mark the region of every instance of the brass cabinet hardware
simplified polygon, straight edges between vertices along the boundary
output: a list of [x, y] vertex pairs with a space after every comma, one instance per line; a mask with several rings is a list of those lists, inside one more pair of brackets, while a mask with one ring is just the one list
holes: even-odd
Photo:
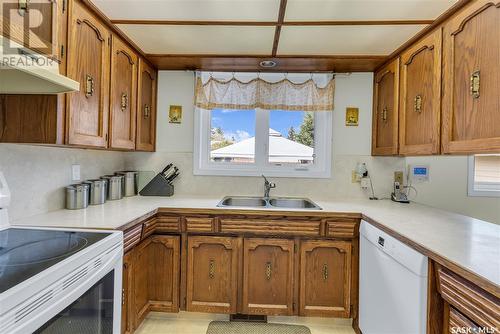
[[420, 95], [416, 95], [414, 99], [414, 111], [420, 113], [422, 112], [422, 96]]
[[126, 93], [122, 93], [121, 100], [121, 110], [124, 111], [127, 109], [128, 105], [128, 95]]
[[122, 289], [122, 305], [125, 305], [125, 289]]
[[29, 9], [29, 0], [18, 0], [18, 11], [19, 15], [24, 17], [26, 13]]
[[266, 279], [269, 280], [271, 279], [272, 275], [272, 267], [271, 262], [266, 262], [266, 270], [265, 275], [266, 273]]
[[324, 264], [323, 265], [322, 273], [323, 275], [323, 280], [325, 280], [325, 282], [328, 278], [328, 267], [326, 263]]
[[144, 107], [144, 111], [143, 115], [144, 119], [146, 119], [150, 117], [150, 106], [147, 104], [145, 104]]
[[85, 92], [85, 96], [88, 98], [94, 95], [94, 86], [95, 85], [93, 77], [91, 75], [87, 74], [86, 77]]
[[480, 71], [478, 70], [471, 74], [470, 81], [470, 91], [473, 98], [479, 98], [480, 96]]
[[383, 111], [382, 112], [382, 119], [385, 123], [387, 120], [387, 115], [388, 111], [387, 107], [384, 107]]
[[215, 275], [215, 262], [214, 260], [210, 260], [209, 263], [209, 277], [210, 279], [214, 279]]

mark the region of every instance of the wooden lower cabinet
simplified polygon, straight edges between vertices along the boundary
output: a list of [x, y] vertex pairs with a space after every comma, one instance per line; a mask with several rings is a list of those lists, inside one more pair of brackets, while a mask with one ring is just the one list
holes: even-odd
[[294, 240], [279, 239], [249, 238], [244, 240], [243, 255], [242, 313], [249, 314], [282, 315], [294, 315]]
[[131, 315], [132, 314], [131, 305], [131, 295], [133, 283], [133, 268], [132, 268], [134, 261], [133, 254], [134, 256], [134, 251], [130, 251], [124, 255], [123, 260], [123, 267], [122, 298], [122, 311], [121, 332], [127, 334], [133, 332], [133, 323]]
[[308, 316], [349, 317], [351, 301], [350, 299], [351, 291], [351, 243], [342, 241], [316, 240], [302, 241], [300, 249], [300, 272], [299, 315]]
[[187, 276], [186, 307], [187, 311], [218, 313], [236, 313], [237, 309], [237, 295], [239, 264], [239, 256], [242, 240], [241, 238], [231, 237], [195, 236], [190, 236], [188, 239], [188, 253]]
[[132, 311], [134, 318], [134, 327], [137, 328], [149, 311], [178, 312], [179, 304], [179, 296], [178, 292], [180, 271], [180, 259], [179, 236], [154, 235], [149, 237], [136, 247], [134, 256], [133, 273]]

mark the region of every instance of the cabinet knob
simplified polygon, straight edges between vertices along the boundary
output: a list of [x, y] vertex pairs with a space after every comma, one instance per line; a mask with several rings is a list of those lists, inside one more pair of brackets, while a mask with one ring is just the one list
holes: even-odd
[[325, 262], [325, 264], [323, 264], [322, 275], [323, 273], [323, 280], [326, 281], [327, 281], [328, 277], [328, 266]]
[[268, 280], [270, 280], [272, 276], [272, 266], [271, 262], [267, 262], [266, 264], [266, 268], [265, 273], [267, 281]]
[[122, 93], [121, 100], [121, 109], [123, 113], [127, 108], [128, 106], [128, 95], [126, 93]]
[[422, 96], [420, 95], [416, 95], [414, 99], [414, 111], [418, 113], [421, 113], [422, 111]]
[[210, 260], [209, 263], [209, 277], [210, 279], [214, 279], [215, 275], [215, 262], [214, 260]]
[[144, 110], [143, 115], [144, 119], [146, 119], [150, 117], [150, 106], [146, 104], [144, 106]]
[[385, 123], [387, 120], [387, 115], [388, 111], [387, 107], [384, 107], [382, 111], [382, 119]]
[[95, 86], [94, 79], [91, 75], [87, 74], [86, 76], [85, 89], [85, 96], [88, 98], [94, 95], [94, 87]]
[[472, 96], [472, 97], [476, 99], [480, 97], [480, 71], [478, 70], [471, 74], [470, 81], [470, 92]]

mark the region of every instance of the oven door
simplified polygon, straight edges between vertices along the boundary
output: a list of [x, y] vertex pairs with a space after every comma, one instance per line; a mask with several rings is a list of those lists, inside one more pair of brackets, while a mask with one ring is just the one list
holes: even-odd
[[122, 276], [122, 249], [116, 249], [109, 262], [103, 264], [99, 271], [94, 273], [93, 279], [83, 282], [77, 286], [72, 287], [72, 294], [77, 293], [76, 298], [72, 298], [70, 303], [66, 303], [67, 306], [34, 332], [34, 333], [53, 334], [57, 333], [100, 334], [120, 334], [121, 318]]

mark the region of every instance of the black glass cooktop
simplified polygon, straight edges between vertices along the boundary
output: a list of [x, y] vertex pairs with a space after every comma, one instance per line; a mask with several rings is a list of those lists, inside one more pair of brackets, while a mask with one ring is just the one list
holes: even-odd
[[69, 231], [31, 229], [8, 228], [0, 231], [0, 294], [5, 291], [76, 253], [105, 238], [110, 233]]

